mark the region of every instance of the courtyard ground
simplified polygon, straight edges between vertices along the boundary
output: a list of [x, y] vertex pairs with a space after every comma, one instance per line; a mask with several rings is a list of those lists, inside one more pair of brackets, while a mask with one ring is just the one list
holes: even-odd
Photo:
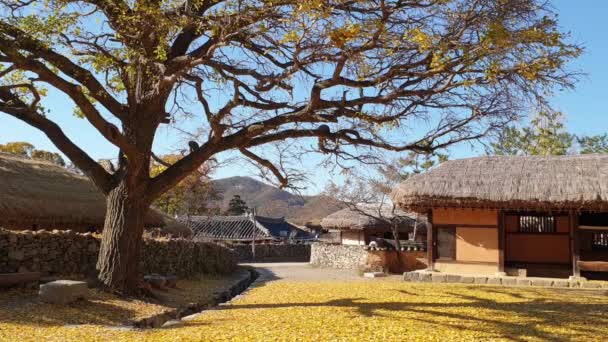
[[[605, 290], [559, 289], [503, 287], [484, 285], [409, 283], [394, 277], [382, 279], [363, 279], [350, 271], [321, 269], [299, 264], [254, 264], [265, 277], [251, 289], [228, 304], [206, 311], [183, 323], [170, 328], [139, 331], [126, 331], [97, 324], [78, 326], [67, 326], [61, 322], [43, 322], [39, 319], [7, 319], [9, 313], [0, 311], [0, 339], [27, 341], [32, 340], [113, 340], [163, 341], [278, 340], [307, 340], [311, 341], [334, 340], [386, 340], [391, 341], [414, 340], [506, 340], [531, 341], [608, 340], [608, 297]], [[6, 306], [0, 305], [0, 310], [7, 311]], [[41, 313], [29, 312], [33, 316]]]

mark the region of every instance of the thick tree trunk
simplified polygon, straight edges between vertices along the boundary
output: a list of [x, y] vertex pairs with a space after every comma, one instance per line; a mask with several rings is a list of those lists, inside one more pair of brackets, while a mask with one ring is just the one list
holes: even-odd
[[140, 195], [129, 193], [126, 185], [122, 183], [107, 195], [107, 210], [97, 266], [99, 280], [111, 291], [126, 294], [130, 294], [136, 291], [139, 279], [139, 272], [138, 268], [140, 251], [144, 226], [144, 218], [149, 206]]

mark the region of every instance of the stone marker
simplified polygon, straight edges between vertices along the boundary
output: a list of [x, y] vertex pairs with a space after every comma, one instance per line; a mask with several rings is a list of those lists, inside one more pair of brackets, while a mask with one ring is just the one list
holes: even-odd
[[49, 303], [60, 304], [67, 304], [75, 301], [79, 299], [84, 299], [88, 297], [89, 291], [86, 282], [69, 280], [59, 280], [40, 285], [39, 296], [41, 301]]
[[371, 278], [384, 277], [385, 275], [385, 273], [381, 272], [365, 272], [364, 275], [365, 278]]

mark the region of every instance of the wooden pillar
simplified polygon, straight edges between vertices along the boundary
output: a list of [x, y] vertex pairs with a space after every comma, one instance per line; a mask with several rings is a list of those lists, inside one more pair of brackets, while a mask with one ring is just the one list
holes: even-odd
[[580, 277], [580, 271], [578, 263], [580, 259], [580, 253], [579, 232], [578, 215], [575, 211], [571, 210], [569, 212], [569, 218], [571, 241], [571, 246], [572, 268], [572, 275], [575, 277]]
[[505, 272], [505, 249], [506, 244], [505, 221], [505, 215], [503, 210], [499, 210], [498, 213], [498, 272]]
[[434, 262], [436, 257], [435, 254], [435, 233], [433, 225], [432, 213], [432, 209], [427, 212], [427, 269], [433, 272], [434, 268]]

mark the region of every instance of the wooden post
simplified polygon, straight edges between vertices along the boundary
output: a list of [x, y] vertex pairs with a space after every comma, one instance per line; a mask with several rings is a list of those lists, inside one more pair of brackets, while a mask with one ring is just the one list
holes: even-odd
[[505, 244], [506, 240], [505, 225], [505, 214], [503, 210], [499, 210], [498, 213], [498, 253], [499, 251], [498, 258], [498, 271], [504, 274], [505, 270]]
[[578, 263], [580, 259], [580, 251], [579, 234], [578, 219], [578, 215], [575, 211], [571, 210], [569, 212], [569, 219], [571, 239], [572, 266], [572, 276], [576, 277], [580, 277], [580, 271]]
[[427, 212], [427, 269], [434, 272], [435, 250], [435, 237], [432, 216], [432, 209]]

